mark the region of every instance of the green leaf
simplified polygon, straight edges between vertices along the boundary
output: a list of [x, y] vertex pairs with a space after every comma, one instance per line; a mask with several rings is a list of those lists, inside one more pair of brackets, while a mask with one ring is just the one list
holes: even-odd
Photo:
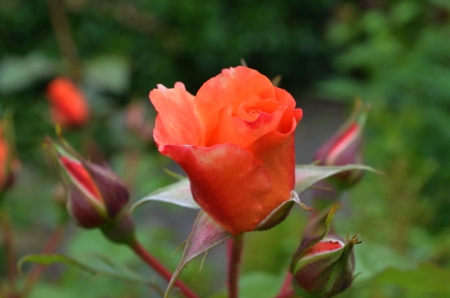
[[200, 211], [194, 224], [191, 233], [186, 241], [185, 247], [178, 265], [173, 274], [165, 293], [164, 298], [169, 298], [169, 294], [179, 275], [188, 263], [193, 259], [202, 254], [207, 252], [211, 249], [234, 236], [226, 231], [204, 212]]
[[404, 270], [412, 270], [416, 265], [416, 263], [402, 255], [397, 253], [387, 246], [382, 245], [371, 241], [362, 235], [361, 236], [363, 242], [359, 248], [355, 250], [355, 274], [362, 273], [355, 279], [355, 283], [359, 283], [368, 280], [389, 269]]
[[162, 293], [158, 286], [151, 282], [141, 277], [137, 274], [129, 269], [113, 262], [106, 257], [99, 254], [92, 254], [81, 256], [76, 258], [58, 254], [31, 254], [23, 257], [18, 261], [18, 268], [20, 272], [23, 264], [29, 262], [43, 265], [62, 264], [77, 268], [83, 271], [91, 274], [95, 276], [105, 276], [117, 278], [130, 282], [146, 285], [152, 288], [157, 292]]
[[134, 203], [130, 209], [132, 213], [136, 208], [137, 208], [146, 203], [153, 201], [158, 201], [172, 203], [181, 206], [190, 208], [199, 209], [200, 208], [193, 198], [190, 187], [190, 181], [186, 178], [184, 178], [179, 181], [161, 189], [157, 190], [149, 195]]
[[239, 283], [240, 293], [240, 298], [252, 298], [256, 297], [261, 298], [268, 298], [275, 297], [282, 285], [285, 274], [272, 275], [262, 272], [253, 272], [241, 276]]
[[122, 57], [112, 56], [103, 56], [90, 61], [86, 66], [84, 76], [84, 80], [87, 86], [97, 90], [106, 90], [115, 93], [124, 93], [129, 86], [129, 73], [130, 71], [128, 61]]
[[[169, 202], [180, 206], [197, 209], [201, 207], [195, 202], [190, 189], [190, 181], [186, 178], [182, 178], [177, 182], [156, 191], [134, 203], [131, 208], [131, 212], [142, 205], [151, 201]], [[297, 165], [295, 171], [296, 180], [295, 191], [298, 193], [302, 192], [317, 182], [340, 172], [351, 170], [367, 170], [377, 172], [368, 166], [360, 165], [332, 166], [298, 165]], [[304, 208], [304, 205], [293, 197], [288, 201], [294, 201]]]
[[393, 285], [415, 292], [431, 293], [436, 294], [450, 294], [450, 271], [437, 267], [431, 264], [421, 264], [418, 268], [411, 270], [403, 270], [394, 268], [390, 268], [384, 271], [375, 278], [375, 282], [380, 284]]
[[319, 181], [327, 178], [334, 175], [345, 171], [354, 170], [365, 170], [374, 172], [378, 172], [376, 170], [370, 167], [363, 165], [356, 165], [334, 166], [328, 166], [306, 165], [297, 165], [295, 169], [295, 190], [297, 193], [301, 193]]
[[0, 62], [0, 93], [13, 93], [25, 89], [41, 78], [49, 77], [55, 73], [55, 65], [53, 61], [39, 53], [32, 53], [24, 57], [7, 57]]

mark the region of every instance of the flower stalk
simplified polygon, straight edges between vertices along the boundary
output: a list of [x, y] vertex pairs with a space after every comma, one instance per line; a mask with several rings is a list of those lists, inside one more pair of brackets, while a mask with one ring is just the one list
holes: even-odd
[[67, 70], [70, 75], [77, 81], [79, 81], [81, 74], [81, 65], [79, 57], [77, 52], [76, 45], [72, 32], [67, 14], [64, 6], [64, 2], [60, 0], [47, 0], [47, 5], [52, 26], [57, 43], [65, 64]]
[[[134, 251], [134, 253], [138, 256], [149, 266], [168, 282], [172, 279], [172, 273], [156, 258], [152, 255], [136, 240], [128, 246]], [[175, 281], [175, 286], [179, 288], [182, 295], [187, 298], [198, 298], [198, 296], [186, 285], [180, 280]]]
[[238, 298], [238, 285], [240, 269], [241, 262], [243, 249], [243, 234], [235, 237], [228, 241], [228, 247], [228, 298]]
[[277, 298], [286, 298], [295, 297], [295, 293], [292, 286], [292, 274], [289, 272], [287, 272], [285, 279], [281, 288], [280, 291], [276, 297]]
[[[57, 248], [61, 242], [66, 230], [66, 225], [63, 223], [56, 227], [56, 228], [52, 233], [49, 238], [42, 251], [43, 254], [52, 254]], [[25, 283], [24, 290], [22, 291], [21, 298], [27, 297], [30, 293], [33, 287], [45, 270], [47, 266], [45, 265], [35, 265], [28, 274]]]
[[15, 264], [16, 260], [16, 251], [12, 229], [10, 219], [7, 210], [2, 206], [0, 209], [0, 222], [5, 248], [6, 259], [9, 288], [9, 292], [15, 293], [16, 287], [16, 282], [17, 272]]

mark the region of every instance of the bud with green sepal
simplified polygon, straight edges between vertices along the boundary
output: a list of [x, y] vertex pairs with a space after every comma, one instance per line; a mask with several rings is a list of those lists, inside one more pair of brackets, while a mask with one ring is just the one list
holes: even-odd
[[3, 114], [3, 118], [0, 119], [0, 195], [12, 186], [14, 182], [16, 173], [20, 167], [20, 163], [17, 156], [14, 144], [14, 132], [12, 118], [12, 113], [9, 109]]
[[316, 235], [312, 231], [318, 218], [313, 218], [307, 230], [299, 248], [292, 258], [290, 270], [293, 275], [292, 283], [294, 288], [298, 294], [305, 298], [310, 297], [331, 297], [346, 290], [352, 284], [354, 277], [355, 259], [353, 249], [354, 245], [360, 243], [356, 236], [345, 241], [343, 239], [331, 232], [331, 221], [338, 206], [334, 206], [327, 217], [324, 230]]
[[[45, 144], [48, 149], [52, 154], [60, 168], [67, 194], [67, 208], [70, 215], [75, 222], [80, 226], [84, 228], [100, 228], [108, 232], [107, 238], [115, 242], [132, 241], [128, 238], [134, 238], [134, 228], [128, 215], [124, 216], [125, 207], [129, 199], [129, 195], [128, 190], [124, 182], [106, 165], [95, 164], [85, 160], [64, 140], [55, 141], [47, 137]], [[120, 230], [120, 235], [111, 236], [118, 233], [113, 231], [113, 226]], [[123, 232], [124, 226], [127, 231]]]
[[[319, 165], [338, 166], [350, 164], [362, 164], [363, 161], [362, 154], [363, 129], [368, 115], [369, 107], [364, 105], [360, 99], [356, 99], [354, 107], [354, 111], [348, 119], [328, 141], [320, 147], [316, 154], [314, 159], [319, 161]], [[338, 188], [347, 188], [352, 186], [360, 180], [364, 172], [360, 170], [353, 170], [338, 174], [329, 179]]]

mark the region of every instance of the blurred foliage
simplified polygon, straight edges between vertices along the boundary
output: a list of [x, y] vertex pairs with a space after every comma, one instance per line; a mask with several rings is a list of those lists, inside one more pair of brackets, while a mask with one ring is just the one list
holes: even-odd
[[367, 139], [366, 152], [371, 165], [384, 170], [389, 176], [381, 189], [390, 206], [400, 213], [408, 207], [409, 223], [419, 220], [438, 232], [446, 228], [450, 223], [447, 211], [450, 206], [449, 193], [450, 167], [450, 136], [448, 128], [450, 121], [449, 113], [450, 109], [450, 8], [447, 1], [394, 1], [387, 4], [375, 1], [374, 5], [367, 10], [351, 2], [343, 3], [336, 12], [328, 33], [329, 43], [340, 53], [334, 62], [336, 72], [331, 79], [320, 84], [320, 89], [336, 98], [348, 99], [357, 94], [373, 104], [370, 135]]
[[[282, 74], [284, 84], [296, 90], [310, 87], [314, 81], [323, 76], [329, 67], [328, 51], [320, 38], [333, 5], [332, 1], [285, 1], [278, 3], [250, 1], [107, 1], [67, 0], [64, 7], [71, 26], [65, 35], [73, 36], [76, 45], [74, 50], [81, 59], [76, 67], [81, 68], [83, 88], [92, 104], [98, 107], [93, 111], [100, 116], [107, 116], [114, 108], [121, 107], [135, 97], [145, 99], [150, 89], [160, 83], [170, 86], [176, 81], [183, 81], [191, 93], [195, 93], [203, 82], [215, 75], [223, 68], [238, 65], [240, 58], [245, 58], [249, 65], [270, 76]], [[33, 125], [18, 125], [18, 145], [21, 149], [22, 158], [37, 160], [40, 153], [31, 152], [40, 141], [43, 134], [52, 130], [48, 124], [44, 90], [49, 79], [58, 74], [74, 75], [74, 71], [63, 62], [71, 57], [60, 57], [62, 48], [54, 33], [47, 6], [56, 1], [38, 1], [4, 0], [0, 8], [0, 35], [2, 39], [0, 46], [0, 84], [1, 107], [11, 106], [21, 112], [15, 120], [19, 123], [33, 123]], [[87, 134], [99, 140], [104, 153], [116, 149], [108, 140], [113, 139], [111, 132], [102, 125], [89, 128]]]
[[[128, 182], [134, 199], [141, 198], [155, 189], [174, 181], [161, 169], [169, 165], [168, 160], [158, 155], [154, 145], [143, 141], [126, 129], [125, 109], [132, 99], [148, 103], [147, 93], [159, 83], [169, 86], [181, 80], [193, 94], [201, 84], [224, 68], [237, 65], [242, 57], [248, 65], [271, 77], [282, 74], [281, 86], [294, 94], [299, 103], [313, 97], [349, 101], [358, 95], [373, 106], [368, 122], [365, 149], [366, 163], [386, 173], [382, 176], [367, 174], [363, 182], [350, 193], [350, 207], [337, 214], [335, 221], [338, 231], [360, 233], [363, 243], [355, 248], [358, 276], [353, 287], [339, 297], [449, 297], [450, 239], [449, 193], [450, 189], [450, 116], [450, 5], [448, 0], [340, 1], [323, 0], [285, 1], [212, 1], [76, 0], [54, 1], [1, 0], [0, 12], [0, 114], [8, 107], [14, 110], [17, 149], [23, 166], [14, 188], [5, 195], [4, 202], [13, 220], [19, 256], [39, 252], [54, 226], [64, 218], [51, 199], [56, 197], [57, 178], [41, 147], [44, 134], [54, 135], [45, 94], [46, 84], [57, 75], [72, 76], [84, 90], [92, 111], [92, 119], [83, 130], [65, 132], [65, 136], [75, 147], [95, 161], [107, 160], [113, 169]], [[247, 234], [241, 284], [242, 298], [273, 297], [284, 277], [290, 259], [299, 243], [306, 216], [296, 209], [284, 223], [266, 232], [256, 232]], [[148, 297], [149, 289], [110, 278], [95, 278], [78, 270], [52, 265], [30, 297]], [[187, 214], [177, 208], [149, 204], [135, 212], [140, 237], [149, 249], [173, 270], [178, 256], [170, 260], [170, 255], [187, 235], [192, 214]], [[107, 243], [97, 231], [85, 231], [69, 227], [59, 251], [75, 258], [90, 252], [107, 252], [116, 262], [157, 280], [164, 289], [164, 284], [124, 248]], [[209, 256], [202, 271], [198, 274], [200, 259], [189, 265], [182, 277], [204, 297], [225, 297], [223, 256]], [[70, 27], [56, 26], [75, 42], [72, 55], [63, 49], [71, 44], [59, 40], [49, 12], [51, 3], [63, 3], [60, 13], [67, 16]], [[162, 228], [168, 221], [175, 224], [173, 229]], [[3, 279], [6, 269], [1, 266], [0, 273]], [[0, 260], [5, 260], [1, 249]]]
[[[365, 147], [366, 163], [385, 172], [381, 180], [367, 175], [366, 182], [352, 192], [352, 207], [357, 215], [346, 227], [387, 245], [407, 259], [410, 264], [431, 261], [449, 268], [448, 246], [448, 235], [450, 220], [448, 215], [450, 186], [449, 156], [450, 148], [450, 136], [448, 128], [450, 124], [450, 6], [448, 1], [424, 1], [403, 0], [399, 1], [371, 1], [366, 6], [350, 1], [343, 2], [336, 10], [327, 33], [327, 42], [338, 53], [333, 62], [335, 72], [319, 84], [319, 91], [336, 99], [349, 100], [357, 94], [373, 105]], [[409, 275], [404, 272], [394, 278], [396, 271], [392, 269], [384, 271], [373, 282], [369, 292], [376, 297], [404, 296], [409, 297], [450, 297], [447, 286], [442, 292], [436, 282], [440, 278], [437, 273], [430, 273], [433, 279], [426, 278], [426, 271], [433, 268], [418, 267]], [[381, 251], [377, 250], [377, 257], [371, 260], [383, 259]], [[361, 297], [362, 293], [356, 291], [353, 297]], [[367, 271], [361, 269], [363, 278]], [[358, 262], [365, 262], [359, 257]]]

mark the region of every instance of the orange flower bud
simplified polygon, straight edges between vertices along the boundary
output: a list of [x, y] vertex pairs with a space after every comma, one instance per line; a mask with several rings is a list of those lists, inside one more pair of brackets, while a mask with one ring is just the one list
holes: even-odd
[[75, 127], [81, 127], [88, 121], [89, 115], [89, 108], [85, 98], [81, 91], [71, 80], [61, 77], [57, 77], [48, 85], [47, 92], [48, 100], [51, 106], [51, 117], [54, 122], [64, 128]]
[[199, 206], [225, 230], [234, 235], [255, 230], [270, 214], [284, 203], [290, 200], [295, 181], [294, 132], [302, 116], [302, 110], [295, 107], [295, 99], [285, 90], [274, 86], [267, 77], [250, 68], [240, 66], [235, 68], [224, 69], [222, 73], [204, 83], [195, 96], [191, 95], [180, 82], [175, 83], [174, 88], [167, 88], [161, 85], [151, 91], [149, 96], [158, 113], [154, 131], [154, 137], [160, 152], [176, 161], [185, 171], [190, 181], [193, 197]]

